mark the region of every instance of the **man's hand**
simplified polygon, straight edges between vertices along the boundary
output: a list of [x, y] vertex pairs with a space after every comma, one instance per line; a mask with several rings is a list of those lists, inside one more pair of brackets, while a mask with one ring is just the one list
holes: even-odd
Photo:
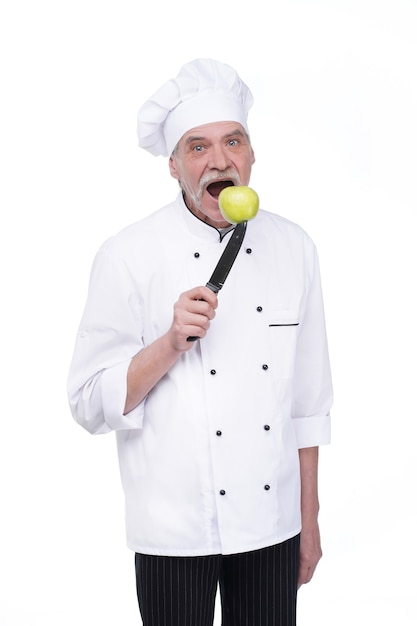
[[181, 352], [191, 349], [194, 344], [186, 340], [189, 336], [195, 336], [202, 339], [206, 334], [209, 328], [211, 320], [214, 318], [218, 300], [216, 294], [208, 288], [204, 287], [197, 287], [181, 294], [178, 300], [174, 305], [174, 315], [172, 324], [168, 334], [171, 342], [174, 349]]
[[298, 583], [298, 587], [306, 583], [310, 582], [322, 554], [320, 536], [318, 522], [319, 506], [318, 493], [318, 459], [319, 451], [318, 447], [311, 447], [299, 449], [301, 486], [301, 507], [302, 527], [300, 539], [300, 561]]
[[317, 565], [322, 555], [319, 529], [317, 521], [305, 526], [303, 525], [300, 538], [300, 561], [298, 583], [298, 589], [302, 585], [309, 582], [312, 578]]

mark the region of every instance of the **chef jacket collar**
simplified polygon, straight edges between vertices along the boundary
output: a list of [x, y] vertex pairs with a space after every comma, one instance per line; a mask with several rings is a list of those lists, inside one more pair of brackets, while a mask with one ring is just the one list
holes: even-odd
[[221, 232], [215, 227], [208, 224], [193, 214], [186, 205], [181, 191], [178, 196], [178, 201], [181, 206], [182, 204], [183, 209], [182, 213], [188, 229], [196, 236], [207, 241], [219, 242], [223, 239], [224, 235], [222, 236]]

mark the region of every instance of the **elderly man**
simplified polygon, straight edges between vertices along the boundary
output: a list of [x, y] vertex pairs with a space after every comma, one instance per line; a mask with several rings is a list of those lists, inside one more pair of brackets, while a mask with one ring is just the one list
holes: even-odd
[[69, 379], [69, 400], [74, 419], [91, 433], [116, 431], [122, 481], [126, 500], [127, 544], [135, 553], [138, 601], [144, 626], [207, 626], [213, 623], [216, 590], [220, 588], [223, 626], [293, 626], [296, 622], [297, 588], [310, 580], [321, 556], [318, 517], [319, 508], [317, 482], [318, 446], [329, 442], [332, 391], [318, 262], [314, 243], [300, 227], [263, 208], [248, 225], [244, 241], [221, 295], [204, 286], [233, 232], [234, 225], [227, 222], [219, 210], [218, 195], [225, 186], [248, 185], [255, 158], [246, 120], [253, 100], [250, 90], [230, 66], [208, 59], [199, 59], [187, 64], [143, 105], [138, 114], [139, 145], [154, 154], [168, 157], [170, 174], [179, 181], [180, 191], [175, 201], [127, 228], [103, 244], [94, 261], [87, 302], [77, 338]]

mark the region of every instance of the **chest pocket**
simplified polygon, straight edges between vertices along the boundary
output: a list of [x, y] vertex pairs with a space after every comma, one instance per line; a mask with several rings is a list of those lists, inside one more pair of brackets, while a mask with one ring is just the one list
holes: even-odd
[[298, 334], [300, 326], [299, 314], [297, 310], [271, 310], [268, 319], [268, 331], [270, 362], [271, 362], [273, 375], [281, 379], [286, 379], [291, 378], [293, 374]]

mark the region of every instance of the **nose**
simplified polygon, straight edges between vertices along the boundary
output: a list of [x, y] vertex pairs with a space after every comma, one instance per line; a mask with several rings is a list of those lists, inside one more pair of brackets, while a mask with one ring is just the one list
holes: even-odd
[[222, 145], [216, 145], [211, 146], [208, 163], [209, 169], [215, 169], [221, 171], [227, 169], [231, 163], [226, 150]]

